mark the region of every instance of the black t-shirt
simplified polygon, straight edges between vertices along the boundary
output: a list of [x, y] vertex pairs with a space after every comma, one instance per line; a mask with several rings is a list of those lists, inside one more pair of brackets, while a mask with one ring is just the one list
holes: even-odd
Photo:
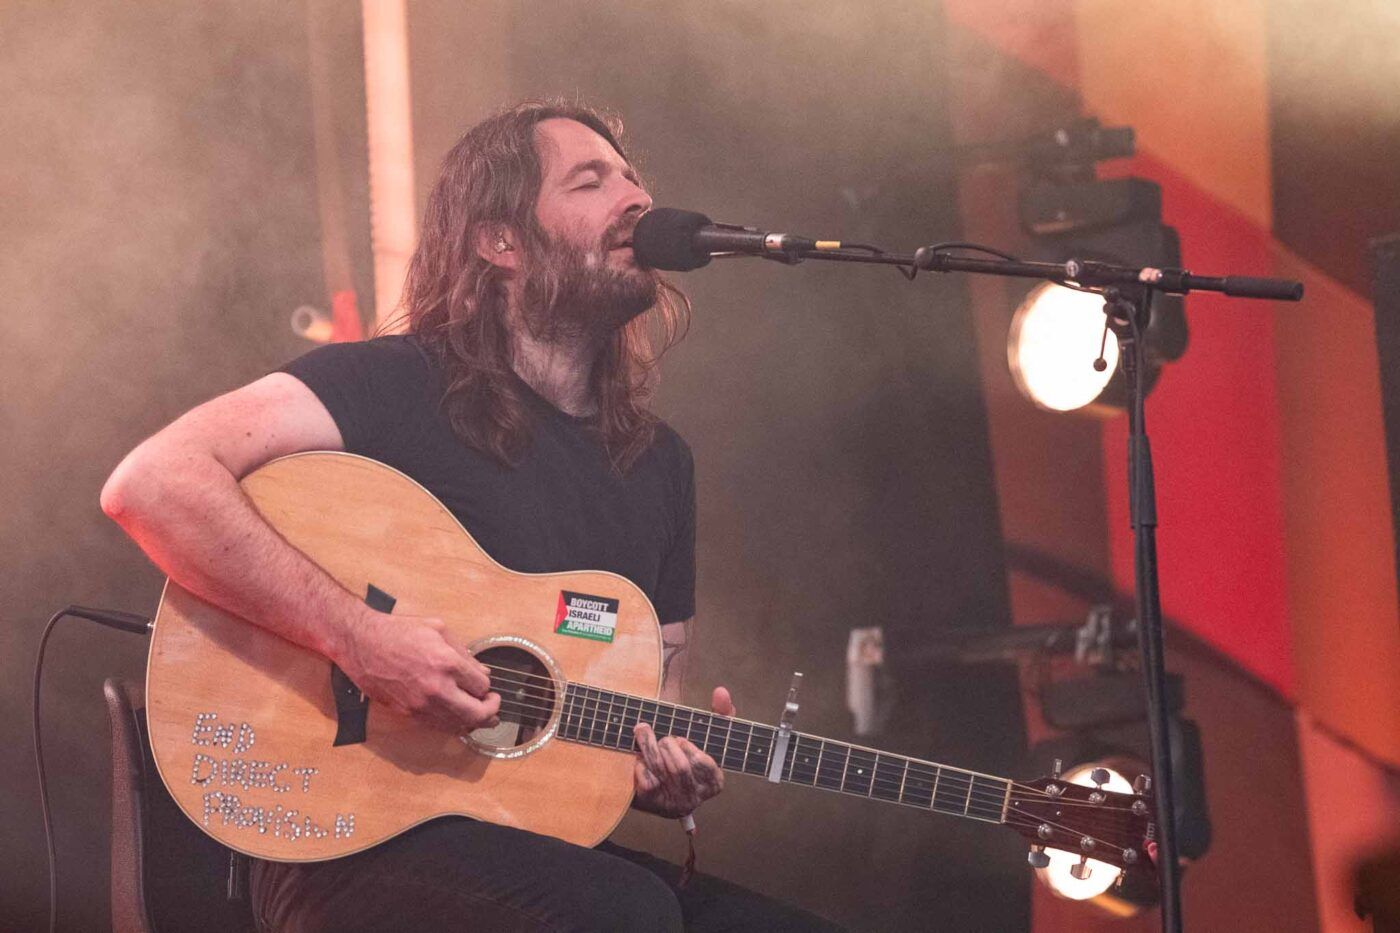
[[688, 619], [694, 614], [695, 516], [693, 461], [688, 445], [662, 422], [653, 443], [622, 476], [614, 470], [590, 421], [563, 413], [523, 385], [534, 419], [532, 443], [516, 467], [505, 468], [489, 455], [464, 445], [454, 434], [441, 406], [444, 384], [441, 369], [413, 336], [393, 335], [356, 343], [329, 344], [311, 351], [280, 369], [305, 383], [326, 407], [339, 429], [347, 451], [366, 456], [400, 470], [428, 489], [456, 516], [491, 557], [512, 570], [535, 573], [574, 570], [603, 570], [618, 573], [638, 585], [651, 599], [662, 624]]

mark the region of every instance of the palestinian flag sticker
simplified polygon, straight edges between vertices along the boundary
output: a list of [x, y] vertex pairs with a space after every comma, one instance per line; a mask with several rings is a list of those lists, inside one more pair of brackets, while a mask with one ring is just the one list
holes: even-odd
[[609, 643], [613, 641], [617, 623], [619, 600], [567, 591], [561, 591], [557, 607], [554, 632]]

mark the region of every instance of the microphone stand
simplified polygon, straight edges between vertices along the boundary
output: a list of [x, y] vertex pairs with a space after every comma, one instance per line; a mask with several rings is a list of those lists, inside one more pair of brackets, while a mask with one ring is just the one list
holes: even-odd
[[1103, 294], [1108, 323], [1118, 340], [1120, 365], [1127, 386], [1129, 426], [1128, 461], [1130, 520], [1134, 536], [1135, 600], [1155, 786], [1158, 879], [1160, 884], [1162, 929], [1167, 933], [1179, 933], [1182, 929], [1174, 799], [1175, 785], [1170, 761], [1163, 653], [1163, 636], [1156, 543], [1157, 514], [1151, 453], [1145, 425], [1145, 341], [1153, 294], [1157, 291], [1183, 295], [1192, 290], [1214, 291], [1237, 297], [1299, 301], [1304, 293], [1301, 282], [1269, 278], [1196, 276], [1185, 270], [1127, 266], [1072, 259], [1063, 264], [949, 255], [950, 249], [986, 249], [963, 243], [924, 247], [913, 253], [889, 253], [869, 248], [843, 248], [831, 243], [827, 248], [795, 250], [770, 257], [790, 264], [805, 259], [896, 265], [912, 280], [918, 271], [961, 272], [1046, 280]]

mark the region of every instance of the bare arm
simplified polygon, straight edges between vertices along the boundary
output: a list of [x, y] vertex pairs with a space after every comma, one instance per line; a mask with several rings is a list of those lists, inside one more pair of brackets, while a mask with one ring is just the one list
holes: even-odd
[[694, 621], [693, 617], [683, 621], [661, 625], [662, 651], [662, 680], [660, 694], [662, 700], [672, 703], [680, 703], [684, 678], [687, 666], [689, 644]]
[[194, 409], [137, 447], [118, 466], [102, 490], [101, 506], [174, 581], [202, 598], [287, 639], [334, 659], [367, 694], [400, 710], [413, 712], [445, 728], [473, 727], [492, 718], [500, 699], [491, 693], [485, 668], [446, 643], [438, 620], [385, 616], [370, 609], [282, 539], [258, 514], [238, 485], [239, 479], [272, 458], [305, 450], [343, 450], [343, 441], [331, 416], [307, 386], [288, 374], [273, 374]]

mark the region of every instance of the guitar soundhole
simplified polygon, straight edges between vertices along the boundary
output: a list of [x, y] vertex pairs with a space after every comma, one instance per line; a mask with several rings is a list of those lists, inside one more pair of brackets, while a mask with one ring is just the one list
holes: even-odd
[[498, 645], [476, 652], [475, 657], [490, 668], [492, 689], [501, 696], [500, 723], [496, 727], [479, 729], [471, 733], [473, 742], [488, 749], [507, 750], [527, 746], [548, 727], [556, 702], [555, 684], [550, 672], [541, 660], [527, 650], [509, 645]]

